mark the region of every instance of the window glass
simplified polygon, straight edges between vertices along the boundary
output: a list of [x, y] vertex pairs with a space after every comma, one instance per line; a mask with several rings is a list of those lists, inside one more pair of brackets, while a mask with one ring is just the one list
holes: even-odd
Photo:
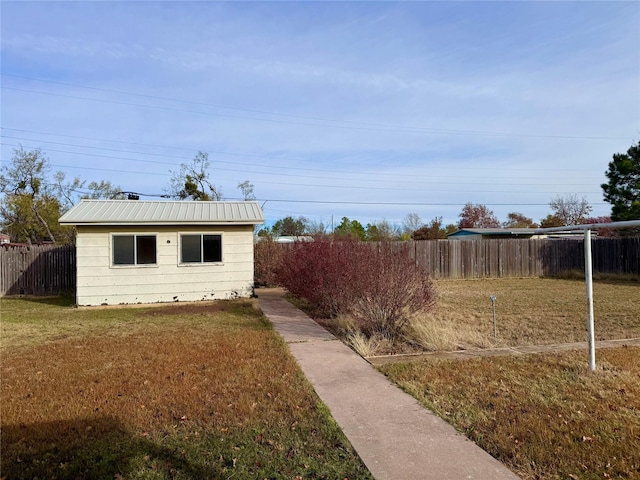
[[113, 265], [119, 265], [152, 264], [156, 264], [156, 235], [112, 235], [113, 257]]
[[222, 260], [221, 235], [203, 235], [203, 262], [221, 262]]
[[181, 263], [210, 263], [222, 261], [222, 239], [221, 235], [187, 234], [189, 235], [181, 235]]
[[113, 265], [132, 265], [135, 263], [134, 242], [134, 235], [122, 236], [113, 236]]
[[181, 259], [182, 263], [200, 263], [202, 258], [201, 251], [201, 235], [181, 235]]
[[152, 235], [150, 236], [136, 236], [136, 242], [137, 264], [156, 264], [156, 237]]

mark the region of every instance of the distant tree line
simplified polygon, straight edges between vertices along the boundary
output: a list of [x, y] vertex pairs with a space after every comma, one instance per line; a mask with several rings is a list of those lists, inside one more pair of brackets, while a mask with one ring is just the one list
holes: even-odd
[[[462, 207], [457, 224], [445, 224], [440, 216], [424, 223], [417, 213], [409, 213], [399, 228], [385, 220], [364, 224], [344, 216], [336, 227], [319, 221], [312, 221], [303, 216], [296, 217], [288, 216], [278, 220], [270, 227], [259, 230], [258, 235], [264, 237], [318, 235], [331, 235], [371, 241], [444, 239], [450, 233], [462, 228], [536, 228], [640, 219], [640, 141], [630, 147], [627, 152], [614, 154], [606, 172], [608, 182], [601, 185], [605, 201], [612, 205], [611, 216], [593, 218], [589, 216], [592, 210], [586, 199], [573, 194], [553, 198], [549, 204], [551, 212], [538, 223], [519, 212], [509, 212], [505, 221], [500, 222], [486, 205], [469, 202]], [[59, 225], [58, 218], [81, 198], [104, 199], [122, 199], [127, 197], [120, 186], [103, 180], [88, 182], [77, 177], [70, 179], [61, 171], [52, 173], [49, 160], [40, 148], [28, 152], [21, 147], [16, 149], [10, 161], [5, 163], [0, 170], [0, 225], [2, 232], [8, 234], [13, 242], [30, 243], [54, 242], [59, 244], [70, 243], [74, 240], [74, 228]], [[212, 180], [210, 159], [206, 152], [198, 152], [190, 163], [184, 163], [176, 170], [170, 170], [171, 178], [163, 196], [184, 200], [202, 201], [223, 199], [221, 188]], [[236, 185], [245, 200], [255, 200], [254, 185], [247, 180]], [[615, 235], [613, 230], [599, 234]]]
[[[80, 199], [127, 199], [127, 192], [123, 192], [120, 186], [104, 180], [87, 182], [79, 177], [68, 179], [65, 173], [60, 171], [53, 172], [48, 158], [41, 149], [27, 151], [22, 146], [14, 150], [11, 160], [5, 163], [0, 170], [0, 226], [2, 233], [8, 234], [14, 243], [38, 244], [48, 242], [59, 244], [74, 243], [75, 231], [73, 227], [59, 225], [59, 218]], [[181, 164], [179, 170], [171, 171], [171, 179], [163, 196], [185, 200], [222, 200], [220, 187], [215, 186], [211, 179], [209, 155], [203, 152], [198, 153], [190, 164]], [[245, 200], [255, 199], [253, 185], [248, 181], [237, 184]]]
[[[640, 140], [624, 154], [614, 154], [606, 173], [609, 182], [601, 185], [605, 200], [613, 206], [611, 216], [590, 217], [592, 209], [585, 197], [572, 194], [564, 196], [558, 195], [549, 202], [551, 212], [537, 223], [532, 219], [519, 212], [509, 212], [505, 221], [501, 222], [486, 205], [469, 202], [461, 209], [458, 223], [445, 225], [441, 217], [436, 217], [425, 223], [417, 213], [408, 213], [400, 227], [395, 226], [384, 220], [364, 225], [357, 220], [342, 216], [341, 222], [330, 232], [329, 226], [321, 222], [314, 222], [303, 216], [296, 217], [288, 216], [276, 221], [272, 227], [262, 228], [257, 235], [265, 237], [317, 235], [331, 235], [372, 241], [397, 240], [422, 240], [445, 239], [447, 235], [460, 229], [473, 228], [545, 228], [628, 220], [640, 220]], [[602, 236], [616, 236], [616, 230], [603, 229], [598, 232]], [[637, 229], [629, 233], [638, 233]]]

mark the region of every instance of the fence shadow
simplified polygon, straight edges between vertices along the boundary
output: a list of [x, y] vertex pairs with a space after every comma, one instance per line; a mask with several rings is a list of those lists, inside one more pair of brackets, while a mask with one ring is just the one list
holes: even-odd
[[[594, 277], [601, 275], [640, 276], [640, 237], [625, 237], [621, 238], [591, 238], [592, 266]], [[579, 273], [584, 276], [585, 268], [585, 245], [582, 239], [563, 239], [542, 242], [538, 257], [542, 263], [543, 272], [545, 276], [561, 276], [571, 272]], [[615, 278], [607, 280], [615, 282]]]
[[539, 247], [538, 258], [541, 264], [542, 274], [546, 277], [555, 277], [572, 272], [584, 274], [584, 244], [582, 239], [556, 239], [552, 240], [539, 241]]
[[64, 293], [59, 295], [18, 295], [4, 297], [9, 301], [12, 299], [18, 299], [22, 302], [27, 302], [44, 305], [59, 307], [74, 307], [76, 304], [75, 295], [68, 293]]
[[157, 472], [161, 477], [170, 478], [179, 475], [189, 478], [208, 478], [211, 474], [201, 466], [190, 463], [181, 455], [132, 432], [117, 419], [109, 416], [71, 420], [2, 426], [1, 478], [18, 479], [45, 478], [72, 479], [126, 478], [140, 469], [140, 462], [152, 463], [161, 470]]

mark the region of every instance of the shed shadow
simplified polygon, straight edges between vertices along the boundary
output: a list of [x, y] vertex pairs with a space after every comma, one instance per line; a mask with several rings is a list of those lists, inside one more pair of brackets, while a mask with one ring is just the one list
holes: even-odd
[[141, 464], [147, 464], [165, 478], [172, 478], [179, 473], [188, 478], [207, 478], [212, 475], [201, 466], [194, 465], [172, 450], [161, 446], [130, 430], [117, 419], [109, 416], [3, 426], [0, 429], [2, 440], [0, 478], [17, 479], [48, 478], [71, 479], [124, 478], [140, 470]]

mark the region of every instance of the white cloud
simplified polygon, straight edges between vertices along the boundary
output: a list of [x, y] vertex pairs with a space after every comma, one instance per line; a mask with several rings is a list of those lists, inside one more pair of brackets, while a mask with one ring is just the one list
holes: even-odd
[[[209, 150], [225, 194], [232, 197], [237, 181], [252, 180], [259, 197], [271, 199], [265, 208], [278, 217], [289, 211], [319, 217], [344, 216], [400, 221], [409, 212], [418, 212], [425, 220], [441, 215], [453, 223], [462, 204], [468, 201], [501, 204], [493, 209], [502, 219], [508, 211], [521, 211], [537, 220], [548, 213], [547, 203], [555, 193], [588, 192], [589, 202], [602, 203], [599, 186], [611, 154], [626, 150], [640, 134], [640, 61], [638, 57], [640, 6], [632, 3], [600, 4], [533, 2], [477, 4], [469, 2], [299, 4], [295, 3], [102, 3], [3, 4], [2, 73], [196, 102], [186, 104], [3, 76], [3, 86], [54, 93], [65, 97], [5, 89], [2, 97], [3, 127], [86, 137], [87, 141], [30, 133], [34, 144], [40, 142], [54, 163], [79, 167], [73, 173], [115, 181], [130, 190], [157, 192], [163, 188], [170, 165], [139, 162], [155, 158], [136, 151], [158, 155], [157, 160], [179, 163], [193, 157], [197, 150]], [[284, 199], [420, 203], [424, 206], [274, 204], [273, 199]], [[211, 107], [203, 104], [225, 105], [254, 110], [393, 127], [380, 127], [314, 120]], [[134, 153], [118, 153], [48, 144], [45, 140], [127, 150]], [[400, 126], [433, 129], [422, 133], [401, 132]], [[181, 147], [187, 150], [127, 144], [123, 142]], [[563, 137], [613, 137], [607, 141]], [[5, 141], [2, 158], [10, 154], [10, 140]], [[122, 143], [97, 142], [90, 138], [114, 139]], [[84, 157], [54, 150], [83, 151]], [[107, 102], [93, 102], [71, 97], [91, 97]], [[148, 174], [106, 172], [100, 168]], [[31, 27], [28, 34], [20, 26], [28, 20]], [[605, 215], [606, 204], [593, 210]]]

